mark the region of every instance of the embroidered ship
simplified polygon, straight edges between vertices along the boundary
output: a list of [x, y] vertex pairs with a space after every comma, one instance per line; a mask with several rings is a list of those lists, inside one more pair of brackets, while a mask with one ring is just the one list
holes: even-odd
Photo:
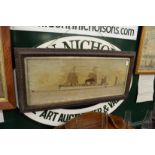
[[97, 83], [97, 73], [96, 71], [97, 67], [95, 67], [92, 69], [92, 73], [91, 71], [86, 78], [83, 82], [84, 83], [79, 83], [78, 73], [77, 75], [76, 70], [76, 69], [77, 68], [73, 67], [72, 71], [68, 73], [66, 83], [62, 85], [59, 85], [59, 89], [61, 90], [65, 90], [80, 89], [87, 89], [94, 88], [107, 87], [108, 85], [107, 81], [107, 77], [106, 76], [102, 77], [100, 83]]

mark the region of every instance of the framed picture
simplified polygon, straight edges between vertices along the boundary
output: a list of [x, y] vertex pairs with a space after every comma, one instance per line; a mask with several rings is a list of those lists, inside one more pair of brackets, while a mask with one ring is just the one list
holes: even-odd
[[97, 51], [83, 50], [61, 49], [54, 49], [16, 48], [15, 51], [16, 72], [17, 78], [17, 84], [20, 110], [24, 112], [40, 110], [46, 109], [61, 108], [65, 108], [80, 107], [88, 105], [92, 105], [101, 102], [113, 100], [117, 100], [122, 99], [127, 97], [129, 90], [134, 61], [134, 52], [121, 52]]
[[4, 26], [0, 26], [0, 109], [10, 109], [15, 108], [15, 94], [14, 90], [13, 73], [12, 65], [11, 50], [10, 31], [9, 27]]
[[138, 54], [137, 60], [136, 71], [137, 74], [155, 74], [155, 26], [144, 26], [142, 29], [142, 31], [140, 43]]

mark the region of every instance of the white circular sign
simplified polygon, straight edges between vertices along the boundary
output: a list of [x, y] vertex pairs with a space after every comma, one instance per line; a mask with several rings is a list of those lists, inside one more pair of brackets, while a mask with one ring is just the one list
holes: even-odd
[[[24, 114], [33, 120], [34, 120], [40, 123], [47, 125], [53, 126], [57, 126], [61, 125], [67, 121], [68, 121], [80, 114], [92, 111], [101, 112], [110, 114], [111, 113], [119, 107], [123, 101], [124, 100], [119, 100], [121, 101], [116, 101], [110, 102], [100, 103], [96, 105], [90, 107], [78, 109], [60, 109], [48, 110], [31, 113], [26, 113]], [[120, 51], [120, 49], [112, 44], [104, 40], [93, 37], [79, 36], [72, 36], [68, 37], [64, 37], [52, 40], [45, 43], [37, 47], [40, 48], [55, 48], [82, 49], [102, 50], [107, 50], [112, 51], [110, 50], [116, 51]]]

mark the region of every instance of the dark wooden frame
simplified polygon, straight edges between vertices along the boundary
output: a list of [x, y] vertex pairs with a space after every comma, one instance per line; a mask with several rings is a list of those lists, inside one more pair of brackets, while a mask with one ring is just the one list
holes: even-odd
[[12, 59], [11, 54], [11, 47], [10, 32], [10, 28], [7, 26], [0, 26], [0, 31], [2, 47], [3, 51], [4, 63], [4, 67], [6, 83], [7, 93], [8, 97], [7, 100], [9, 101], [5, 102], [0, 102], [0, 109], [11, 109], [15, 108], [16, 103], [15, 98], [14, 82], [13, 77]]
[[146, 26], [143, 26], [142, 29], [140, 41], [138, 52], [137, 58], [136, 69], [135, 73], [138, 74], [155, 74], [155, 70], [146, 70], [148, 69], [144, 70], [139, 69], [141, 60], [142, 58], [142, 54], [143, 46], [145, 39], [146, 30]]
[[[58, 108], [72, 108], [85, 106], [89, 105], [93, 105], [100, 102], [107, 101], [123, 99], [127, 97], [128, 96], [132, 73], [134, 64], [135, 54], [134, 52], [118, 52], [102, 51], [88, 50], [58, 49], [46, 49], [26, 48], [15, 48], [14, 52], [15, 56], [16, 70], [17, 81], [18, 97], [20, 110], [23, 112], [26, 112], [40, 110]], [[25, 75], [24, 62], [24, 58], [27, 57], [51, 57], [51, 56], [55, 57], [56, 56], [61, 56], [68, 57], [66, 56], [85, 57], [109, 57], [130, 58], [130, 63], [129, 70], [125, 92], [123, 95], [116, 96], [112, 97], [106, 97], [91, 99], [81, 100], [83, 101], [66, 102], [58, 105], [54, 104], [50, 105], [34, 106], [28, 106], [27, 104], [26, 91]]]

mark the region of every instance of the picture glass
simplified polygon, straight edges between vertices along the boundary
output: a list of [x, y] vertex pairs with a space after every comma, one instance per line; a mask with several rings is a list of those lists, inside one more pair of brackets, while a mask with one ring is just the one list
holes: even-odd
[[140, 70], [154, 70], [155, 72], [155, 27], [153, 26], [148, 26], [146, 27], [145, 28], [145, 33], [146, 31], [144, 38], [143, 46], [142, 48], [142, 52], [141, 59], [139, 67]]
[[1, 33], [0, 36], [0, 102], [4, 102], [7, 101], [7, 93], [6, 82], [5, 77], [4, 66], [4, 62], [3, 57], [4, 59], [3, 54], [3, 50], [2, 46]]
[[25, 57], [24, 61], [26, 85], [27, 103], [30, 106], [47, 104], [47, 105], [52, 103], [57, 104], [64, 102], [76, 101], [111, 96], [123, 95], [125, 92], [130, 62], [130, 58], [96, 57], [74, 57], [70, 56], [66, 57], [60, 56], [53, 57]]

